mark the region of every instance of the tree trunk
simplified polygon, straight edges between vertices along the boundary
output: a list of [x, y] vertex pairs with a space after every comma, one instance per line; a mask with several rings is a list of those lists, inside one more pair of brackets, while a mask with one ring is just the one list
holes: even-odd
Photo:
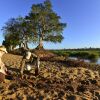
[[35, 48], [39, 50], [45, 49], [43, 47], [43, 41], [41, 36], [39, 39], [39, 45]]
[[9, 51], [13, 51], [14, 50], [14, 46], [12, 45], [10, 45], [9, 48], [8, 52]]
[[23, 48], [22, 47], [26, 49], [29, 49], [28, 46], [27, 42], [25, 41], [23, 42], [19, 45], [19, 48]]
[[13, 46], [11, 44], [10, 46], [10, 51], [14, 50], [13, 49]]
[[36, 68], [35, 71], [35, 76], [38, 76], [39, 74], [39, 68]]
[[25, 48], [28, 49], [29, 49], [28, 46], [27, 41], [25, 41]]
[[40, 68], [39, 70], [40, 66], [40, 59], [41, 58], [37, 57], [36, 65], [35, 72], [35, 76], [38, 76], [39, 74]]

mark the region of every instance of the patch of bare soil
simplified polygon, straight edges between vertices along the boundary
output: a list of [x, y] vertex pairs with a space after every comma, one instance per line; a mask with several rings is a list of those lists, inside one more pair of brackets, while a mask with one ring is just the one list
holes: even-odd
[[6, 76], [5, 82], [0, 84], [0, 100], [41, 100], [100, 100], [100, 77], [98, 71], [93, 71], [89, 69], [80, 67], [67, 67], [67, 65], [61, 62], [51, 61], [53, 62], [47, 61], [41, 61], [40, 68], [40, 74], [36, 78], [34, 74], [35, 68], [34, 66], [30, 72], [26, 71], [24, 71], [24, 77], [22, 80], [20, 77], [20, 73], [19, 75], [20, 68], [21, 56], [9, 54], [5, 54], [2, 59], [5, 63], [10, 73], [10, 76]]

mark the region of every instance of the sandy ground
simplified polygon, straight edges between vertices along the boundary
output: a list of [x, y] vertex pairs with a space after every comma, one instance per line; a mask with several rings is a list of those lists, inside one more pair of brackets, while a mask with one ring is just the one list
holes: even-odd
[[22, 80], [19, 75], [20, 69], [21, 56], [9, 54], [5, 54], [2, 59], [6, 65], [11, 75], [10, 76], [6, 76], [5, 82], [1, 83], [0, 84], [0, 100], [100, 100], [100, 77], [98, 71], [93, 71], [86, 68], [78, 67], [71, 67], [66, 66], [66, 64], [59, 62], [41, 61], [40, 68], [40, 72], [39, 76], [36, 77], [34, 74], [34, 66], [30, 72], [26, 71], [24, 71], [24, 77]]

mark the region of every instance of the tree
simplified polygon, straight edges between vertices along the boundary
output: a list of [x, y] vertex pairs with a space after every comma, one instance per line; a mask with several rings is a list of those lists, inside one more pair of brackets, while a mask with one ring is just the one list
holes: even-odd
[[7, 51], [12, 51], [19, 43], [18, 38], [19, 37], [14, 34], [10, 34], [10, 35], [5, 36], [5, 40], [2, 42], [2, 46], [3, 44], [7, 49]]
[[31, 25], [33, 39], [39, 43], [37, 44], [39, 44], [37, 48], [39, 49], [43, 48], [43, 41], [48, 41], [53, 42], [57, 43], [55, 42], [60, 42], [62, 41], [64, 37], [63, 38], [62, 33], [63, 29], [67, 26], [66, 25], [65, 23], [61, 23], [60, 21], [61, 17], [56, 14], [52, 9], [52, 5], [50, 1], [51, 0], [47, 0], [45, 1], [44, 2], [44, 3], [37, 4], [33, 4], [30, 12], [28, 15], [27, 17], [26, 15], [26, 21], [27, 19], [30, 23], [30, 27]]
[[9, 46], [13, 46], [14, 47], [19, 45], [21, 47], [28, 48], [28, 42], [32, 41], [31, 40], [30, 27], [27, 21], [22, 17], [17, 17], [19, 18], [12, 18], [9, 20], [8, 21], [4, 27], [2, 29], [4, 33], [3, 33], [5, 40], [3, 42], [4, 45]]
[[31, 34], [32, 36], [31, 31], [31, 27], [29, 23], [26, 19], [22, 17], [18, 17], [17, 19], [18, 23], [17, 31], [19, 34], [20, 43], [22, 44], [20, 44], [22, 48], [23, 47], [27, 49], [28, 49], [28, 43], [31, 42], [32, 38]]
[[19, 43], [19, 35], [16, 30], [17, 24], [17, 22], [15, 18], [10, 18], [12, 19], [9, 19], [5, 26], [2, 28], [3, 32], [4, 39], [5, 39], [2, 44], [5, 46], [7, 46], [5, 47], [9, 50], [8, 51], [14, 50], [12, 49], [17, 46]]

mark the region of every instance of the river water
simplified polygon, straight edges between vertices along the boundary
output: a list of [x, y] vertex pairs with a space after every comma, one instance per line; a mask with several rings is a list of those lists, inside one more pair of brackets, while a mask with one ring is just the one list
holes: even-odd
[[[91, 62], [98, 64], [100, 64], [100, 58], [99, 58], [95, 61], [94, 62], [88, 59], [79, 59], [85, 61], [83, 62], [93, 63]], [[69, 59], [78, 60], [78, 58], [76, 57], [69, 57]]]

